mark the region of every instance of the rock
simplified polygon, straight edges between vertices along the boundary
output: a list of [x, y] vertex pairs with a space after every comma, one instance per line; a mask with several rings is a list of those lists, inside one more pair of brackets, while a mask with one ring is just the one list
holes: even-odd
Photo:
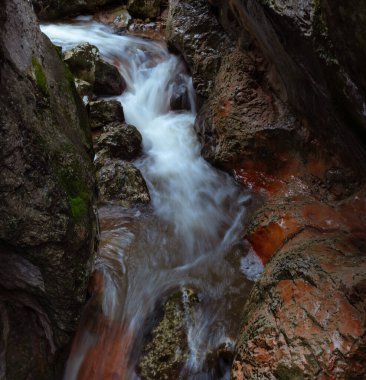
[[121, 5], [123, 6], [118, 6], [111, 9], [104, 10], [94, 15], [93, 18], [98, 21], [111, 26], [115, 31], [125, 30], [128, 26], [132, 18], [127, 10], [125, 5]]
[[100, 60], [96, 62], [95, 73], [94, 91], [96, 95], [103, 96], [107, 96], [120, 95], [126, 89], [126, 84], [124, 80], [116, 67], [106, 62]]
[[187, 78], [183, 74], [179, 74], [171, 86], [172, 94], [170, 98], [170, 106], [171, 110], [190, 110], [191, 108], [188, 89]]
[[234, 46], [212, 13], [206, 0], [185, 0], [181, 1], [173, 0], [170, 5], [167, 23], [166, 36], [168, 43], [182, 54], [191, 70], [194, 87], [198, 95], [207, 98], [212, 90], [216, 76], [220, 67], [222, 54]]
[[135, 17], [141, 18], [144, 19], [149, 18], [153, 18], [159, 15], [160, 11], [160, 0], [129, 0], [128, 3], [127, 7], [129, 12]]
[[105, 5], [113, 2], [113, 0], [84, 0], [70, 1], [48, 0], [32, 0], [34, 7], [36, 13], [41, 20], [50, 20], [55, 19], [66, 16], [73, 16], [79, 14], [83, 14], [93, 12], [99, 8]]
[[88, 99], [92, 97], [93, 95], [93, 88], [91, 84], [81, 79], [75, 78], [75, 86], [78, 93], [81, 98], [84, 99], [85, 96]]
[[190, 318], [194, 318], [194, 312], [195, 306], [198, 302], [197, 295], [190, 289], [184, 288], [169, 297], [160, 310], [160, 317], [156, 322], [143, 347], [137, 368], [140, 377], [144, 380], [162, 379], [163, 380], [178, 379], [189, 354], [186, 326], [186, 320]]
[[121, 103], [116, 100], [97, 100], [89, 103], [89, 113], [90, 125], [92, 129], [99, 129], [111, 123], [118, 121], [123, 122], [124, 120], [124, 115]]
[[207, 102], [200, 110], [196, 119], [195, 128], [202, 146], [202, 154], [205, 159], [218, 166], [229, 169], [249, 160], [268, 165], [280, 165], [283, 160], [282, 155], [291, 151], [298, 151], [303, 143], [302, 127], [290, 110], [273, 92], [268, 91], [264, 74], [265, 67], [258, 66], [253, 58], [254, 52], [250, 53], [237, 49], [226, 55], [223, 51], [221, 66]]
[[0, 3], [0, 21], [2, 25], [0, 32], [0, 109], [0, 197], [0, 378], [9, 380], [26, 379], [33, 380], [58, 378], [64, 365], [86, 296], [89, 276], [94, 259], [96, 220], [93, 210], [96, 196], [92, 160], [92, 144], [86, 111], [76, 91], [73, 78], [48, 38], [40, 32], [37, 20], [29, 2], [20, 0], [5, 0]]
[[146, 183], [139, 170], [133, 165], [129, 163], [114, 159], [104, 159], [105, 152], [101, 152], [99, 159], [97, 157], [96, 165], [98, 169], [97, 172], [97, 179], [99, 191], [99, 200], [102, 202], [111, 202], [126, 207], [132, 207], [138, 205], [150, 203], [150, 195]]
[[284, 378], [282, 379], [330, 378], [334, 377], [360, 379], [365, 377], [365, 369], [362, 358], [366, 348], [365, 298], [360, 294], [365, 294], [365, 279], [366, 261], [362, 251], [351, 244], [347, 244], [340, 234], [324, 236], [317, 232], [309, 229], [296, 236], [269, 262], [261, 279], [255, 286], [245, 309], [241, 333], [232, 372], [232, 379]]
[[106, 62], [101, 59], [99, 51], [97, 47], [88, 43], [83, 43], [65, 52], [63, 56], [71, 71], [76, 77], [90, 83], [93, 87], [93, 92], [98, 95], [120, 95], [126, 87], [126, 85], [121, 75], [116, 67]]
[[76, 78], [78, 78], [90, 83], [90, 84], [94, 85], [96, 77], [96, 65], [100, 60], [100, 55], [99, 51], [97, 47], [88, 43], [84, 43], [78, 45], [72, 49], [68, 50], [63, 54], [63, 58]]
[[117, 122], [117, 123], [108, 124], [105, 128], [106, 131], [99, 136], [97, 143], [97, 149], [101, 150], [103, 149], [107, 151], [109, 157], [114, 158], [125, 159], [129, 159], [136, 158], [142, 150], [142, 137], [138, 130], [134, 126]]
[[[235, 2], [220, 1], [221, 7], [231, 6], [232, 13], [245, 28], [249, 30], [260, 46], [268, 61], [274, 64], [285, 86], [288, 100], [298, 114], [304, 115], [315, 124], [319, 125], [318, 132], [328, 144], [343, 145], [344, 161], [356, 151], [362, 152], [359, 139], [366, 131], [366, 97], [365, 93], [366, 77], [361, 67], [365, 59], [365, 49], [366, 33], [361, 20], [366, 19], [366, 8], [362, 2], [354, 1], [348, 2], [346, 8], [343, 2], [326, 0], [286, 3], [282, 1], [267, 1], [242, 0]], [[361, 166], [363, 160], [358, 160], [357, 166]]]

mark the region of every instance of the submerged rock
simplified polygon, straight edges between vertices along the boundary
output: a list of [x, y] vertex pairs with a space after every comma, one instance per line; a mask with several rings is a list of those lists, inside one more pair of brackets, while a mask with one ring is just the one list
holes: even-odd
[[103, 149], [108, 152], [108, 156], [112, 158], [127, 159], [137, 158], [142, 149], [142, 137], [136, 127], [123, 123], [117, 123], [119, 122], [110, 124], [105, 127], [105, 132], [100, 135], [97, 142], [97, 149], [101, 150]]
[[153, 18], [159, 15], [160, 11], [160, 4], [161, 0], [129, 0], [128, 3], [128, 11], [135, 17], [141, 18], [144, 19], [149, 18]]
[[165, 380], [178, 379], [181, 372], [189, 356], [189, 351], [187, 337], [187, 324], [190, 319], [194, 318], [194, 309], [198, 301], [197, 295], [190, 289], [182, 289], [174, 294], [165, 302], [160, 311], [160, 318], [156, 322], [143, 347], [137, 368], [139, 374], [143, 380], [153, 380], [158, 379]]
[[100, 152], [100, 155], [96, 162], [97, 169], [97, 179], [99, 191], [99, 200], [102, 202], [110, 202], [118, 204], [124, 207], [130, 207], [142, 204], [146, 204], [150, 202], [150, 195], [145, 181], [140, 171], [135, 166], [130, 163], [115, 159], [103, 158], [103, 152]]
[[189, 89], [188, 89], [186, 81], [182, 74], [181, 74], [177, 76], [177, 77], [171, 85], [172, 87], [172, 94], [170, 98], [170, 106], [171, 110], [190, 110], [191, 108], [189, 96]]
[[119, 121], [122, 122], [124, 121], [124, 116], [123, 109], [120, 102], [116, 100], [99, 100], [93, 101], [88, 103], [90, 125], [93, 130], [100, 129], [108, 124]]
[[75, 88], [74, 81], [51, 42], [39, 29], [37, 20], [29, 2], [21, 0], [2, 0], [0, 4], [0, 19], [2, 27], [0, 31], [0, 110], [0, 196], [0, 378], [10, 380], [26, 379], [33, 380], [57, 378], [64, 364], [86, 297], [88, 280], [94, 258], [96, 219], [93, 210], [96, 196], [92, 160], [92, 146], [87, 114]]

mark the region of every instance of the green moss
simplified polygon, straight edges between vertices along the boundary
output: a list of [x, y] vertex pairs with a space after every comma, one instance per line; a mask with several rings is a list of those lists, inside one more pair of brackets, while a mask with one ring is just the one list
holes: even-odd
[[48, 95], [49, 94], [48, 89], [47, 79], [43, 68], [41, 64], [36, 57], [32, 57], [32, 65], [34, 72], [36, 83], [38, 87], [44, 95]]
[[79, 220], [87, 214], [88, 207], [87, 206], [88, 196], [86, 193], [82, 193], [78, 196], [74, 198], [69, 198], [69, 203], [71, 208], [72, 214], [75, 220]]

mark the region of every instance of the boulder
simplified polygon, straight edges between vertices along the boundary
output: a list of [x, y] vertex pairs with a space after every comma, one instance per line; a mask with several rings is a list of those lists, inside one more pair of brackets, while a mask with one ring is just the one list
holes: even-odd
[[36, 13], [41, 20], [48, 20], [57, 19], [61, 17], [70, 16], [74, 16], [78, 14], [88, 13], [96, 11], [100, 7], [104, 6], [110, 3], [114, 2], [114, 0], [82, 0], [70, 1], [48, 0], [32, 0], [33, 5]]
[[106, 152], [99, 152], [96, 162], [97, 172], [97, 179], [99, 191], [99, 198], [100, 202], [111, 202], [126, 207], [131, 207], [139, 205], [148, 204], [150, 201], [150, 195], [145, 181], [140, 171], [135, 166], [130, 163], [115, 159], [106, 158]]
[[143, 19], [149, 18], [153, 18], [159, 15], [160, 13], [160, 4], [161, 0], [129, 0], [128, 3], [127, 7], [129, 12], [135, 17], [137, 17]]
[[194, 310], [196, 305], [199, 301], [197, 295], [191, 289], [183, 288], [183, 289], [171, 295], [158, 312], [159, 317], [156, 319], [155, 323], [144, 344], [137, 367], [138, 372], [142, 380], [151, 380], [158, 379], [167, 380], [180, 378], [180, 373], [184, 366], [189, 356], [189, 350], [187, 336], [187, 319], [194, 318]]
[[63, 55], [64, 60], [68, 65], [71, 71], [75, 77], [84, 81], [88, 82], [92, 85], [94, 93], [101, 96], [120, 95], [125, 89], [126, 85], [124, 80], [116, 67], [102, 60], [100, 57], [99, 49], [95, 46], [88, 43], [84, 43], [78, 45], [71, 49], [66, 51]]
[[96, 65], [100, 60], [100, 55], [99, 51], [97, 47], [88, 43], [82, 43], [69, 50], [65, 51], [63, 55], [63, 59], [67, 64], [75, 77], [90, 83], [90, 84], [94, 85], [96, 76]]
[[96, 101], [89, 102], [88, 106], [90, 123], [91, 129], [95, 130], [103, 127], [111, 123], [119, 121], [122, 122], [124, 121], [124, 116], [123, 109], [120, 102], [116, 100], [98, 100]]
[[142, 137], [136, 127], [123, 123], [116, 122], [110, 124], [105, 127], [105, 132], [100, 135], [97, 142], [97, 149], [100, 150], [104, 149], [108, 154], [109, 157], [123, 159], [132, 159], [138, 156], [142, 149]]
[[126, 89], [126, 84], [124, 80], [116, 67], [106, 62], [100, 60], [96, 62], [95, 73], [95, 80], [93, 89], [95, 94], [101, 96], [107, 96], [120, 95]]
[[110, 26], [116, 31], [121, 31], [126, 29], [130, 23], [132, 18], [127, 9], [126, 10], [126, 5], [120, 5], [109, 9], [103, 10], [97, 13], [93, 17], [94, 19], [100, 22]]
[[75, 78], [75, 84], [76, 90], [81, 98], [84, 100], [85, 96], [87, 99], [87, 100], [91, 98], [93, 95], [93, 88], [91, 84], [81, 79]]
[[96, 218], [93, 210], [96, 198], [92, 159], [93, 153], [90, 131], [86, 111], [76, 91], [73, 78], [49, 40], [40, 30], [30, 2], [21, 0], [5, 0], [0, 2], [0, 88], [0, 190], [1, 194], [0, 215], [0, 378], [10, 380], [25, 379], [34, 380], [59, 378], [86, 299], [88, 282], [94, 259], [96, 227]]

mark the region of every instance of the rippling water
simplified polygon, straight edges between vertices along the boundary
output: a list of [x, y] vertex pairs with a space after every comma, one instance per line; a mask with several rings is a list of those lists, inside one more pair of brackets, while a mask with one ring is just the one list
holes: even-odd
[[[101, 275], [97, 287], [101, 290], [87, 305], [66, 369], [65, 380], [82, 379], [139, 379], [135, 369], [143, 339], [145, 322], [153, 314], [157, 304], [163, 298], [183, 286], [193, 288], [198, 294], [200, 301], [195, 310], [195, 318], [186, 325], [190, 353], [181, 378], [200, 379], [229, 379], [229, 370], [220, 373], [206, 370], [205, 354], [223, 343], [233, 344], [240, 312], [253, 280], [262, 269], [259, 259], [244, 244], [242, 238], [249, 195], [243, 192], [228, 175], [214, 169], [199, 156], [200, 148], [193, 129], [195, 114], [195, 97], [191, 79], [181, 59], [169, 53], [163, 43], [127, 36], [116, 35], [106, 26], [82, 18], [70, 24], [57, 24], [43, 25], [42, 30], [56, 44], [68, 49], [83, 41], [98, 46], [103, 58], [117, 66], [127, 83], [127, 90], [118, 99], [123, 105], [126, 121], [138, 128], [143, 138], [143, 157], [135, 162], [142, 172], [148, 184], [152, 199], [152, 208], [126, 209], [111, 204], [100, 208], [102, 239], [96, 268]], [[188, 88], [191, 111], [170, 111], [170, 101], [174, 82], [179, 74]]]

